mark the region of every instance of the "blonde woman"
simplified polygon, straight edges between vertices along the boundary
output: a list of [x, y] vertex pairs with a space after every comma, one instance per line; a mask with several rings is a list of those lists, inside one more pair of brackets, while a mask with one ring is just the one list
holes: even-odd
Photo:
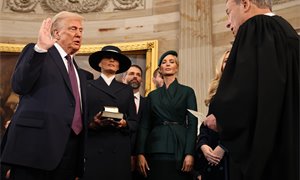
[[197, 106], [195, 94], [193, 89], [178, 83], [176, 76], [179, 68], [177, 52], [172, 50], [164, 53], [161, 57], [159, 63], [159, 67], [164, 81], [164, 85], [153, 91], [148, 95], [147, 99], [146, 114], [140, 123], [137, 145], [138, 161], [138, 167], [140, 172], [150, 180], [170, 179], [175, 180], [187, 180], [192, 178], [191, 173], [190, 173], [193, 168], [194, 161], [194, 157], [193, 157], [197, 131], [197, 120], [192, 114], [188, 113], [187, 109], [197, 110]]
[[[199, 165], [198, 169], [201, 176], [198, 177], [198, 179], [205, 180], [225, 180], [226, 174], [227, 173], [226, 158], [223, 156], [226, 154], [224, 149], [219, 143], [219, 137], [218, 133], [210, 129], [206, 126], [202, 124], [200, 127], [200, 133], [199, 138], [197, 144], [197, 154], [200, 158], [199, 162], [197, 162]], [[209, 105], [215, 94], [219, 84], [219, 81], [221, 77], [227, 61], [229, 55], [229, 51], [226, 51], [221, 58], [216, 66], [215, 75], [214, 79], [210, 83], [208, 91], [208, 95], [204, 102], [206, 106], [210, 106]], [[207, 118], [210, 118], [210, 111], [207, 116]]]

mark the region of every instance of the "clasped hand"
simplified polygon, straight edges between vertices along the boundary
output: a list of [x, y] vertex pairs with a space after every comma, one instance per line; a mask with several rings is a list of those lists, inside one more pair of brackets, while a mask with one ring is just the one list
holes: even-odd
[[218, 146], [213, 150], [210, 146], [206, 145], [202, 145], [201, 148], [202, 151], [205, 157], [208, 162], [208, 164], [214, 166], [218, 165], [222, 158], [223, 158], [225, 151], [219, 146]]

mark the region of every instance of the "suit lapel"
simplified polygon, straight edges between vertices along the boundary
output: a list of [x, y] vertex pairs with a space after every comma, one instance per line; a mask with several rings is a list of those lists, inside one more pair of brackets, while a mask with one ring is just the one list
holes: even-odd
[[91, 83], [94, 87], [110, 96], [111, 97], [115, 99], [116, 97], [112, 91], [111, 90], [111, 89], [106, 83], [101, 76], [98, 79], [91, 81]]
[[[164, 109], [170, 113], [170, 117], [176, 116], [177, 112], [175, 106], [180, 105], [182, 102], [183, 92], [177, 89], [180, 89], [180, 85], [178, 83], [177, 79], [168, 87], [170, 88], [166, 89], [165, 84], [163, 87], [160, 92], [161, 93], [160, 96], [161, 100], [160, 107]], [[170, 104], [172, 104], [172, 107], [170, 107]]]
[[93, 81], [91, 81], [91, 84], [96, 88], [107, 94], [113, 98], [115, 99], [117, 98], [115, 94], [119, 91], [123, 89], [125, 86], [125, 84], [118, 82], [114, 79], [111, 83], [109, 87], [100, 75], [100, 77], [99, 78]]
[[80, 82], [81, 95], [82, 103], [87, 102], [85, 101], [86, 99], [86, 84], [87, 82], [86, 77], [83, 71], [80, 71], [80, 69], [77, 64], [74, 58], [73, 62], [78, 74]]
[[[172, 83], [170, 85], [168, 89], [165, 88], [164, 95], [167, 99], [168, 100], [167, 104], [172, 103], [170, 104], [176, 105], [180, 100], [182, 96], [181, 93], [183, 92], [177, 91], [179, 87], [179, 85], [177, 79], [174, 79], [176, 80]], [[181, 103], [180, 101], [179, 103]]]
[[124, 84], [120, 82], [119, 82], [115, 79], [114, 79], [111, 84], [112, 85], [110, 85], [113, 90], [113, 92], [114, 94], [118, 92], [119, 91], [121, 91], [124, 87], [128, 86]]
[[140, 96], [140, 102], [138, 112], [138, 116], [140, 117], [145, 105], [146, 101], [145, 97]]
[[72, 93], [72, 89], [71, 84], [67, 70], [64, 63], [63, 62], [63, 61], [58, 51], [55, 47], [54, 45], [53, 47], [51, 47], [48, 51], [53, 60], [58, 67], [59, 70], [67, 86], [71, 93]]

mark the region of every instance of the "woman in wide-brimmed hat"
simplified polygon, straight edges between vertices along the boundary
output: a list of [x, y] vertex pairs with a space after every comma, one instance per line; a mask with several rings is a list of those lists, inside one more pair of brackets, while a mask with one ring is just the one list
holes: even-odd
[[[98, 51], [90, 55], [89, 59], [89, 63], [92, 68], [99, 72], [107, 74], [107, 73], [113, 75], [117, 74], [122, 73], [128, 70], [131, 65], [131, 60], [126, 56], [122, 54], [121, 55], [121, 51], [118, 47], [114, 46], [106, 46], [102, 48], [101, 51]], [[105, 61], [110, 62], [114, 62], [117, 64], [115, 68], [106, 72], [109, 68], [107, 70], [107, 66], [106, 66], [100, 63]]]
[[[84, 179], [90, 180], [97, 179], [120, 179], [127, 180], [131, 179], [130, 159], [131, 153], [131, 132], [135, 131], [136, 127], [136, 113], [134, 101], [133, 91], [131, 87], [116, 80], [115, 78], [116, 74], [124, 72], [131, 66], [131, 61], [127, 56], [123, 55], [118, 47], [114, 46], [104, 46], [101, 50], [90, 55], [89, 60], [90, 66], [97, 71], [101, 72], [99, 78], [94, 80], [89, 81], [87, 89], [87, 96], [89, 112], [88, 117], [89, 121], [88, 126], [89, 128], [87, 142], [87, 150], [86, 169]], [[117, 122], [104, 120], [97, 112], [104, 110], [104, 106], [117, 107], [119, 112], [124, 114], [124, 118]]]

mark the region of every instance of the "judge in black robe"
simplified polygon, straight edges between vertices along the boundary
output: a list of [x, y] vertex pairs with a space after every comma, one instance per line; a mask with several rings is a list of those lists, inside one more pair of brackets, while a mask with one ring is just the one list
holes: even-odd
[[[295, 180], [299, 178], [299, 37], [290, 24], [282, 18], [273, 14], [272, 16], [264, 15], [256, 15], [244, 22], [239, 28], [226, 66], [220, 82], [219, 87], [210, 107], [211, 112], [215, 115], [221, 142], [229, 151], [230, 155], [230, 180], [258, 180], [281, 179]], [[211, 127], [211, 122], [204, 122]]]

